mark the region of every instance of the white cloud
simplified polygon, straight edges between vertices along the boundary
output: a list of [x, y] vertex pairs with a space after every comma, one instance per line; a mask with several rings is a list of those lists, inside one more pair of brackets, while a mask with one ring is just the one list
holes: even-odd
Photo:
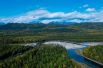
[[45, 9], [40, 9], [31, 11], [19, 16], [12, 17], [8, 18], [0, 18], [0, 22], [4, 22], [19, 23], [28, 23], [34, 21], [39, 21], [46, 24], [50, 22], [55, 21], [60, 22], [60, 21], [75, 22], [79, 22], [77, 23], [82, 22], [103, 22], [103, 10], [101, 10], [97, 12], [95, 9], [96, 8], [88, 8], [87, 11], [91, 13], [83, 13], [76, 11], [66, 13], [64, 12], [51, 12]]
[[87, 8], [86, 11], [89, 12], [93, 12], [97, 10], [94, 8]]

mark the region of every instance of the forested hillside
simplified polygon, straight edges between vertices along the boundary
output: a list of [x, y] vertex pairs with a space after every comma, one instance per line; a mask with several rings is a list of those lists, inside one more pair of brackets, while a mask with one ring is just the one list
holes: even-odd
[[[6, 58], [2, 60], [0, 60], [0, 68], [79, 68], [77, 67], [80, 66], [75, 63], [69, 58], [68, 59], [68, 55], [66, 49], [64, 47], [55, 45], [41, 45], [43, 46], [33, 48], [24, 46], [19, 46], [17, 45], [13, 46], [9, 45], [7, 46], [0, 46], [0, 56], [3, 56], [5, 53], [5, 55], [9, 54], [7, 55], [11, 56], [11, 58]], [[31, 48], [31, 50], [28, 50], [26, 49]], [[23, 54], [22, 52], [25, 50], [25, 51]], [[15, 57], [14, 54], [17, 54]], [[7, 47], [7, 51], [6, 49]], [[12, 53], [12, 56], [11, 55]]]
[[86, 48], [84, 49], [83, 54], [85, 56], [93, 60], [97, 61], [101, 63], [103, 63], [103, 46], [91, 46], [93, 47]]
[[82, 23], [76, 24], [78, 23], [74, 24], [65, 24], [67, 25], [63, 24], [44, 24], [40, 23], [36, 24], [32, 24], [20, 23], [9, 23], [4, 25], [0, 25], [0, 30], [27, 30], [27, 29], [29, 30], [34, 29], [32, 30], [39, 29], [52, 28], [64, 28], [62, 27], [67, 28], [71, 28], [72, 29], [74, 27], [80, 29], [80, 28], [83, 29], [102, 29], [103, 27], [103, 23], [102, 22], [98, 22], [92, 23], [94, 22], [88, 23], [90, 22], [86, 23]]
[[15, 45], [17, 44], [13, 45], [0, 45], [0, 60], [4, 60], [5, 59], [10, 58], [19, 54], [25, 53], [24, 52], [29, 50], [33, 48], [28, 46], [27, 47], [19, 45]]

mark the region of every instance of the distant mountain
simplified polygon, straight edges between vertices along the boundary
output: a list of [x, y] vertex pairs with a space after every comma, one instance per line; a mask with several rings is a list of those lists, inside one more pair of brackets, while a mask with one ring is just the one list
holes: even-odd
[[24, 30], [29, 29], [35, 29], [44, 27], [44, 24], [33, 24], [21, 23], [10, 23], [0, 26], [0, 29], [3, 30], [21, 30], [26, 29]]
[[73, 24], [77, 24], [77, 22], [67, 22], [63, 21], [65, 22], [51, 22], [47, 24], [56, 24], [67, 25]]
[[5, 25], [5, 23], [1, 22], [0, 21], [0, 25]]
[[[34, 22], [30, 23], [26, 24], [28, 23], [9, 23], [5, 25], [2, 25], [0, 26], [0, 30], [25, 30], [38, 29], [49, 29], [47, 28], [52, 29], [53, 28], [54, 29], [58, 27], [61, 27], [69, 29], [69, 28], [72, 29], [70, 28], [75, 29], [73, 28], [78, 29], [85, 29], [83, 30], [92, 29], [97, 29], [95, 30], [103, 29], [103, 23], [98, 23], [100, 22], [94, 23], [78, 23], [78, 24], [74, 22], [75, 23], [71, 22], [64, 22], [66, 23], [62, 22], [52, 22], [48, 24], [39, 23], [35, 23]], [[70, 25], [65, 25], [68, 24]]]
[[39, 21], [33, 21], [31, 22], [27, 23], [29, 24], [41, 24], [41, 22]]
[[[62, 21], [64, 22], [58, 22], [54, 21], [47, 23], [43, 23], [39, 21], [31, 21], [33, 22], [25, 23], [26, 24], [62, 24], [66, 25], [71, 24], [76, 24], [78, 22], [68, 22]], [[0, 22], [0, 25], [4, 25], [6, 23], [4, 22]], [[10, 23], [12, 22], [7, 22]], [[23, 21], [23, 23], [24, 23], [24, 22]]]
[[56, 24], [67, 25], [72, 24], [76, 24], [78, 22], [67, 22], [63, 21], [61, 22], [53, 21], [48, 23], [44, 23], [40, 21], [33, 21], [28, 23], [29, 24]]

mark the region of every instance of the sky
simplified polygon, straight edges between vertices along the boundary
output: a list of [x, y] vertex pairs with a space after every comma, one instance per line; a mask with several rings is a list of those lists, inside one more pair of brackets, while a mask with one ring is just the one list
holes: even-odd
[[103, 22], [103, 0], [0, 0], [0, 22], [5, 22], [22, 23], [27, 23], [33, 21], [42, 21], [40, 22], [47, 23], [53, 21], [61, 21], [78, 22]]

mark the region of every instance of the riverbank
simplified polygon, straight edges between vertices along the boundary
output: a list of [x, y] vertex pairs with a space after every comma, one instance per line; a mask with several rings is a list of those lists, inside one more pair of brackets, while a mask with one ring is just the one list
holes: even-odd
[[79, 68], [90, 68], [90, 67], [83, 63], [78, 62], [73, 59], [71, 59], [78, 67]]
[[82, 51], [80, 50], [76, 50], [76, 52], [86, 59], [86, 60], [95, 64], [101, 67], [103, 67], [103, 64], [94, 60], [91, 59], [83, 55]]
[[102, 58], [103, 54], [103, 46], [93, 46], [83, 49], [82, 53], [82, 57], [83, 55], [87, 60], [91, 60], [90, 61], [95, 63], [96, 64], [101, 65], [99, 66], [103, 67], [103, 56]]

